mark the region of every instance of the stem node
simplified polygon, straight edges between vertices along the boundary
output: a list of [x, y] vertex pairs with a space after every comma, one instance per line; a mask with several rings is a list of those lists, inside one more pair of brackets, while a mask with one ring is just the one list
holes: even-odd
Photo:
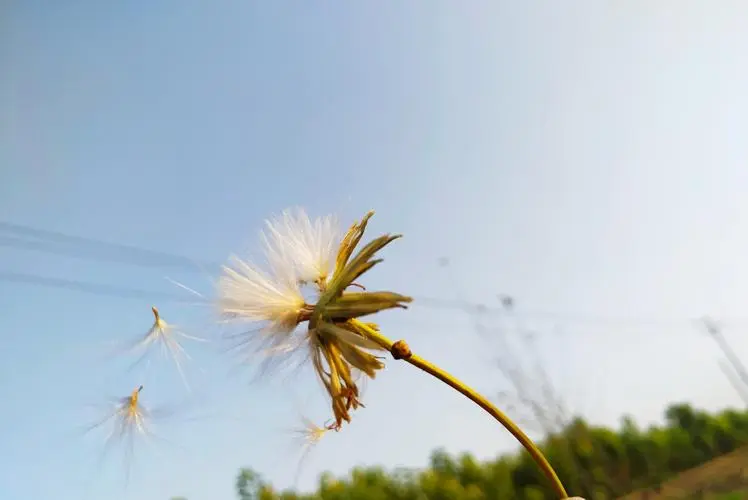
[[396, 360], [408, 359], [412, 356], [412, 352], [410, 348], [407, 343], [403, 339], [395, 342], [392, 346], [390, 351], [392, 356]]

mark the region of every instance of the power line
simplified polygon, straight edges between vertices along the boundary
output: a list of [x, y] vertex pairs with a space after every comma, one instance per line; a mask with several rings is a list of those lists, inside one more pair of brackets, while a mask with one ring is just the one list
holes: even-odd
[[96, 253], [96, 249], [77, 248], [65, 246], [56, 245], [41, 241], [28, 240], [0, 235], [0, 246], [9, 247], [25, 250], [36, 251], [42, 252], [85, 260], [94, 260], [136, 265], [136, 266], [156, 268], [164, 268], [168, 267], [191, 271], [197, 271], [197, 264], [193, 263], [189, 265], [185, 262], [173, 261], [166, 261], [162, 259], [142, 258], [146, 256], [133, 256]]
[[[68, 290], [95, 295], [131, 299], [146, 300], [150, 302], [167, 302], [189, 304], [209, 304], [209, 299], [202, 299], [189, 295], [184, 295], [174, 292], [157, 291], [76, 280], [57, 278], [24, 273], [0, 271], [0, 281]], [[642, 319], [632, 323], [632, 318], [593, 318], [580, 315], [559, 315], [553, 317], [563, 317], [565, 323], [587, 324], [594, 323], [593, 319], [604, 320], [606, 324], [598, 324], [597, 327], [608, 329], [618, 327], [630, 328], [634, 327], [653, 326], [658, 328], [662, 325], [642, 323]], [[550, 313], [541, 314], [530, 312], [515, 312], [513, 318], [532, 319], [537, 316], [548, 317]], [[443, 304], [439, 300], [439, 307], [429, 303], [421, 298], [416, 297], [416, 300], [410, 305], [443, 308]], [[692, 320], [684, 320], [672, 325], [679, 326], [693, 325]], [[678, 328], [676, 332], [682, 332], [682, 328]], [[441, 322], [437, 324], [443, 326]], [[661, 328], [661, 332], [666, 330]]]
[[[124, 287], [113, 285], [76, 280], [49, 277], [24, 273], [0, 271], [0, 281], [53, 288], [78, 292], [101, 296], [118, 297], [116, 298], [145, 300], [151, 302], [166, 302], [190, 304], [201, 304], [205, 305], [210, 303], [208, 299], [203, 299], [167, 292]], [[440, 322], [432, 326], [443, 327], [445, 326]], [[525, 313], [520, 313], [515, 316], [525, 317]], [[413, 305], [418, 305], [421, 300], [417, 299]], [[400, 324], [401, 320], [399, 318], [395, 321]]]
[[[0, 271], [0, 281], [70, 290], [84, 293], [130, 299], [138, 299], [156, 301], [164, 301], [182, 303], [208, 303], [206, 299], [198, 299], [192, 296], [187, 296], [176, 293], [124, 287], [106, 284], [50, 277], [24, 273]], [[604, 319], [607, 323], [606, 327], [622, 326], [626, 327], [659, 326], [640, 322], [632, 322], [624, 318], [594, 318], [570, 315], [554, 315], [562, 318], [565, 323], [594, 323], [593, 319]], [[412, 305], [442, 309], [444, 306], [440, 301], [438, 306], [423, 299], [417, 297]], [[514, 313], [514, 317], [529, 319], [544, 315], [531, 312]], [[688, 325], [689, 321], [681, 321], [681, 325]], [[545, 313], [547, 317], [551, 313]]]
[[219, 264], [209, 263], [202, 263], [187, 257], [171, 253], [150, 250], [131, 245], [112, 243], [90, 238], [70, 235], [59, 232], [39, 229], [28, 226], [0, 221], [0, 232], [11, 233], [10, 237], [0, 235], [0, 246], [12, 247], [61, 255], [82, 259], [94, 259], [124, 263], [147, 267], [163, 267], [180, 268], [184, 270], [195, 271], [201, 268], [220, 268]]
[[[64, 289], [86, 293], [130, 299], [143, 299], [178, 302], [195, 302], [194, 298], [189, 299], [179, 294], [166, 292], [124, 287], [106, 284], [50, 277], [24, 273], [0, 271], [0, 281], [10, 282]], [[679, 321], [675, 320], [668, 323], [649, 321], [643, 318], [607, 318], [533, 311], [512, 313], [525, 319], [536, 319], [570, 323], [578, 323], [596, 324], [604, 326], [645, 327], [655, 327], [687, 325], [689, 321], [685, 320]], [[459, 302], [453, 303], [447, 300], [421, 297], [415, 297], [415, 301], [410, 305], [414, 307], [425, 307], [435, 309], [443, 309], [464, 310], [465, 304]]]
[[[194, 260], [188, 257], [167, 252], [149, 250], [137, 246], [108, 242], [92, 238], [71, 235], [60, 232], [40, 229], [24, 225], [0, 221], [0, 234], [4, 231], [14, 236], [0, 235], [0, 246], [50, 253], [85, 260], [101, 260], [151, 268], [165, 267], [193, 271], [204, 269], [220, 269], [220, 264]], [[103, 284], [90, 283], [11, 272], [0, 272], [0, 280], [55, 287], [127, 298], [140, 297], [159, 298], [163, 300], [186, 300], [177, 294], [124, 288]], [[521, 312], [522, 318], [554, 322], [595, 324], [603, 326], [651, 327], [662, 327], [685, 326], [692, 319], [678, 319], [634, 317], [608, 317], [534, 310]], [[475, 316], [517, 314], [506, 309], [507, 296], [497, 296], [497, 306], [463, 300], [421, 296], [416, 296], [413, 307], [459, 310]], [[744, 322], [743, 318], [732, 321]]]
[[[485, 304], [461, 300], [454, 300], [419, 296], [414, 304], [441, 309], [444, 308], [460, 310], [478, 317], [482, 315], [505, 315], [509, 317], [514, 317], [518, 315], [526, 319], [532, 319], [544, 321], [570, 323], [585, 323], [614, 326], [645, 327], [662, 327], [685, 326], [693, 321], [689, 319], [685, 319], [654, 317], [629, 317], [597, 316], [593, 315], [536, 310], [522, 311], [515, 311], [504, 306], [486, 306]], [[503, 301], [505, 297], [498, 297]]]
[[[9, 246], [22, 249], [46, 252], [85, 260], [90, 259], [112, 261], [146, 267], [175, 267], [193, 271], [202, 268], [220, 269], [220, 264], [200, 262], [181, 255], [144, 249], [136, 246], [106, 242], [92, 238], [75, 236], [59, 232], [40, 229], [28, 226], [0, 221], [0, 232], [4, 230], [13, 234], [51, 241], [31, 241], [18, 238], [11, 238], [0, 236], [0, 246]], [[624, 323], [634, 326], [672, 326], [673, 321], [650, 318], [607, 318], [539, 311], [525, 311], [523, 317], [550, 321], [600, 323], [620, 325]], [[457, 310], [477, 314], [507, 314], [506, 305], [491, 306], [470, 301], [429, 297], [416, 297], [417, 301], [413, 306]], [[501, 299], [506, 302], [506, 296]]]
[[98, 295], [104, 295], [132, 299], [146, 299], [150, 300], [154, 299], [178, 302], [194, 302], [196, 299], [188, 299], [175, 293], [161, 292], [115, 286], [81, 281], [47, 277], [36, 275], [21, 273], [0, 271], [0, 280], [5, 281], [72, 290], [87, 293]]

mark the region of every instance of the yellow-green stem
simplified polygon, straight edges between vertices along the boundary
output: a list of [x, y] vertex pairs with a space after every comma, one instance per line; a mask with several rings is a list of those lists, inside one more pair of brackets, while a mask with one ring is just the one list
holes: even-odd
[[473, 389], [443, 370], [417, 355], [412, 355], [404, 360], [440, 380], [470, 399], [493, 417], [511, 433], [522, 445], [528, 452], [550, 482], [554, 490], [558, 494], [560, 499], [566, 499], [568, 495], [562, 483], [552, 467], [541, 451], [525, 433], [505, 414], [484, 397]]
[[568, 495], [561, 481], [555, 471], [541, 451], [527, 435], [506, 415], [483, 396], [467, 385], [433, 364], [412, 353], [404, 341], [393, 342], [376, 331], [367, 329], [372, 340], [382, 347], [391, 352], [395, 359], [403, 359], [412, 365], [433, 376], [459, 392], [475, 403], [488, 413], [513, 435], [528, 452], [550, 482], [556, 494], [562, 499], [567, 499]]

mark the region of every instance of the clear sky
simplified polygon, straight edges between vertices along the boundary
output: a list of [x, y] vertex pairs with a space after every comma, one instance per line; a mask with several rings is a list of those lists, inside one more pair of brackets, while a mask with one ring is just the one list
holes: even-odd
[[[522, 322], [538, 328], [539, 354], [572, 406], [594, 422], [613, 424], [625, 412], [644, 422], [657, 420], [668, 401], [685, 400], [712, 409], [740, 403], [718, 368], [719, 352], [692, 320], [706, 313], [724, 320], [728, 339], [747, 357], [748, 241], [748, 76], [745, 2], [489, 2], [393, 1], [340, 3], [219, 1], [44, 2], [4, 2], [0, 26], [0, 220], [218, 262], [233, 252], [251, 256], [264, 218], [289, 206], [302, 205], [314, 215], [336, 212], [346, 225], [369, 209], [377, 209], [370, 233], [402, 232], [406, 238], [393, 244], [366, 284], [417, 296], [494, 303], [497, 292], [514, 294]], [[97, 471], [102, 435], [83, 438], [79, 429], [92, 421], [85, 407], [146, 384], [142, 400], [156, 406], [183, 402], [187, 396], [171, 364], [152, 365], [144, 376], [124, 370], [130, 361], [103, 359], [107, 344], [144, 334], [151, 322], [150, 304], [194, 335], [216, 338], [219, 331], [206, 307], [157, 300], [120, 298], [0, 281], [0, 497], [9, 500], [52, 497], [62, 500], [121, 498], [159, 500], [182, 494], [193, 500], [231, 499], [236, 470], [251, 465], [280, 487], [293, 485], [298, 452], [287, 430], [299, 424], [297, 408], [321, 424], [328, 408], [309, 369], [292, 378], [251, 382], [251, 368], [242, 369], [221, 343], [185, 344], [195, 361], [187, 367], [194, 393], [190, 408], [157, 426], [158, 434], [174, 443], [138, 453], [127, 490], [115, 454]], [[366, 387], [364, 408], [345, 431], [322, 442], [305, 462], [298, 485], [310, 489], [323, 469], [342, 474], [356, 464], [422, 466], [436, 446], [486, 457], [514, 448], [509, 437], [476, 408], [409, 367], [390, 361], [384, 373]], [[416, 304], [410, 311], [382, 314], [382, 329], [492, 395], [505, 386], [492, 364], [491, 341], [477, 337], [466, 314]], [[165, 275], [210, 295], [212, 273], [129, 266], [0, 247], [0, 270], [180, 294]], [[451, 274], [437, 264], [441, 256], [449, 256]]]

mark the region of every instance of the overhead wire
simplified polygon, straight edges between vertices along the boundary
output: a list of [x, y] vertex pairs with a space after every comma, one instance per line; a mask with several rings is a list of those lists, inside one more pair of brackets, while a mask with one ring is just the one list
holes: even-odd
[[102, 284], [82, 281], [48, 277], [30, 274], [4, 271], [0, 271], [0, 281], [20, 283], [72, 290], [91, 294], [111, 296], [120, 298], [137, 299], [155, 299], [176, 302], [195, 302], [195, 298], [189, 298], [173, 293], [147, 290]]
[[[220, 264], [196, 260], [185, 256], [167, 252], [151, 250], [132, 245], [113, 243], [87, 237], [76, 236], [14, 223], [0, 221], [0, 246], [59, 255], [84, 260], [99, 260], [150, 268], [168, 268], [197, 272], [207, 269], [220, 269]], [[185, 302], [194, 301], [176, 293], [153, 291], [96, 283], [49, 277], [12, 271], [0, 271], [0, 281], [30, 284], [126, 298], [156, 298], [163, 300]], [[609, 317], [536, 310], [513, 312], [527, 319], [552, 322], [581, 323], [634, 328], [645, 327], [669, 327], [693, 324], [697, 319], [641, 317]], [[444, 310], [449, 309], [480, 315], [506, 314], [506, 307], [498, 303], [494, 306], [455, 298], [451, 299], [426, 296], [416, 296], [413, 306]], [[727, 322], [748, 322], [745, 318], [736, 318]], [[4, 231], [12, 236], [3, 235]]]
[[[597, 316], [593, 315], [536, 310], [528, 311], [514, 311], [513, 314], [521, 314], [524, 318], [556, 322], [578, 322], [600, 324], [620, 325], [625, 324], [632, 327], [645, 326], [649, 327], [664, 326], [672, 326], [684, 323], [684, 319], [655, 317], [629, 317]], [[417, 298], [420, 304], [428, 307], [457, 309], [478, 315], [487, 314], [507, 314], [507, 308], [500, 306], [488, 306], [483, 303], [472, 302], [463, 300], [454, 300], [421, 296]], [[696, 320], [687, 319], [691, 322]]]
[[218, 263], [199, 262], [188, 257], [171, 253], [151, 250], [131, 245], [113, 243], [91, 238], [70, 235], [59, 232], [35, 228], [24, 225], [0, 221], [0, 232], [8, 233], [12, 236], [0, 236], [0, 246], [12, 247], [62, 255], [82, 259], [91, 259], [111, 261], [146, 267], [155, 267], [178, 268], [188, 271], [197, 271], [203, 268], [220, 268]]

